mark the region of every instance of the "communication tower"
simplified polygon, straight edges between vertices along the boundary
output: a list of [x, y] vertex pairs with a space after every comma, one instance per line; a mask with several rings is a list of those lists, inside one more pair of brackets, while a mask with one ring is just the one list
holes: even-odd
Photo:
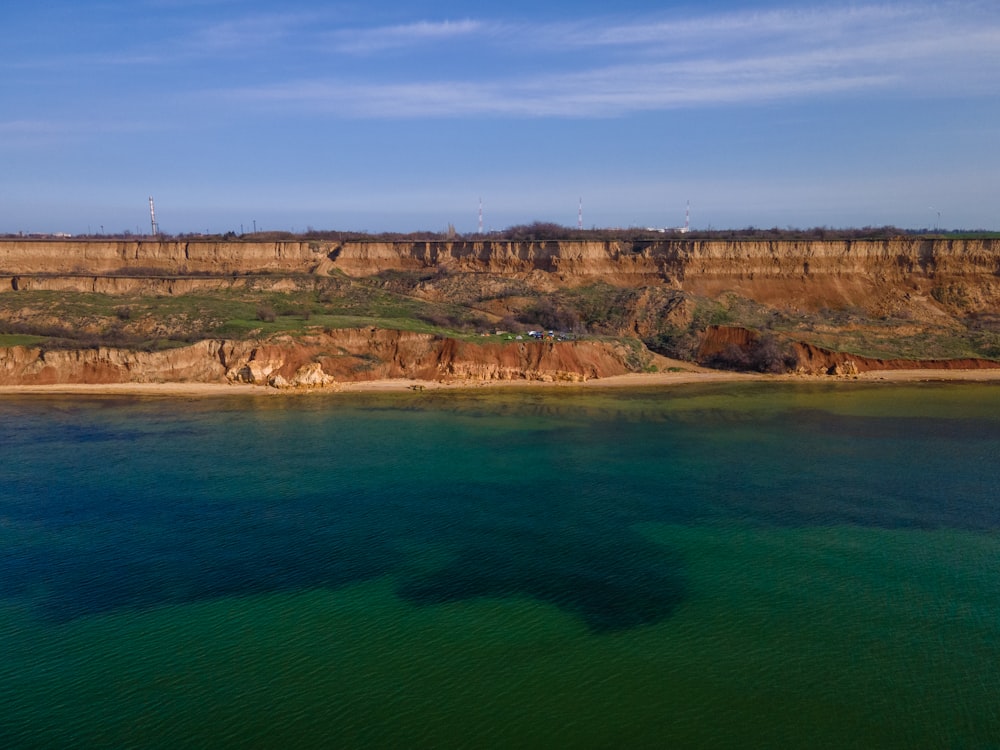
[[583, 230], [583, 215], [582, 196], [579, 200], [578, 217], [578, 229]]
[[154, 200], [151, 195], [149, 198], [149, 207], [150, 213], [152, 234], [154, 237], [159, 235], [157, 222], [155, 217]]
[[481, 197], [479, 198], [478, 217], [478, 232], [481, 236], [483, 233], [483, 201]]

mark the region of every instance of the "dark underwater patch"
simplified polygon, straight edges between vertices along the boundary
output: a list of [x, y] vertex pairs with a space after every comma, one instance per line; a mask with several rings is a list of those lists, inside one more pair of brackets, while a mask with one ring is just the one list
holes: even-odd
[[669, 617], [685, 597], [683, 566], [659, 547], [644, 542], [634, 535], [615, 530], [608, 534], [576, 533], [558, 537], [535, 539], [533, 544], [472, 546], [462, 551], [454, 562], [443, 569], [425, 577], [405, 581], [397, 588], [401, 597], [415, 605], [433, 605], [462, 600], [497, 597], [526, 596], [550, 604], [581, 618], [591, 631], [598, 633], [622, 630], [657, 623]]
[[[398, 596], [417, 606], [488, 597], [530, 597], [572, 613], [595, 632], [611, 632], [663, 621], [688, 597], [684, 561], [634, 532], [640, 523], [695, 524], [745, 523], [799, 526], [848, 524], [896, 528], [1000, 529], [995, 458], [1000, 452], [1000, 429], [991, 421], [849, 417], [813, 410], [734, 414], [708, 411], [676, 418], [654, 400], [641, 404], [652, 416], [552, 417], [538, 412], [497, 416], [479, 401], [471, 418], [459, 411], [323, 410], [314, 403], [287, 410], [200, 410], [189, 419], [168, 404], [103, 408], [92, 422], [87, 411], [47, 418], [44, 408], [18, 407], [18, 439], [6, 442], [0, 472], [1, 596], [26, 599], [48, 620], [60, 622], [105, 612], [277, 591], [339, 587], [387, 575], [396, 576]], [[440, 550], [444, 567], [426, 573], [408, 565], [405, 549]], [[77, 450], [53, 452], [55, 440]]]

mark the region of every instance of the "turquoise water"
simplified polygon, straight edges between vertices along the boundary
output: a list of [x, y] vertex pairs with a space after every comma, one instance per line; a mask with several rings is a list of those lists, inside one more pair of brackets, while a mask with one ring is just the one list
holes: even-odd
[[173, 400], [31, 398], [0, 402], [0, 747], [667, 747], [1000, 747], [1000, 387], [992, 385], [695, 386], [656, 391], [528, 391]]

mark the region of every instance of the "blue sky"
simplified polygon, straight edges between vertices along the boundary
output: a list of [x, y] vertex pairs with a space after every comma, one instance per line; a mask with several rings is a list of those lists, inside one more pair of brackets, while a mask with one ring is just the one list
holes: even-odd
[[480, 197], [486, 230], [539, 220], [575, 226], [582, 197], [585, 226], [678, 226], [689, 200], [693, 228], [852, 226], [892, 224], [909, 228], [1000, 228], [1000, 4], [993, 0], [850, 2], [547, 2], [521, 0], [484, 4], [445, 1], [335, 2], [235, 0], [42, 0], [2, 4], [4, 51], [0, 59], [0, 232], [148, 231], [148, 196], [155, 196], [159, 226], [165, 232], [322, 229], [382, 231], [476, 230]]

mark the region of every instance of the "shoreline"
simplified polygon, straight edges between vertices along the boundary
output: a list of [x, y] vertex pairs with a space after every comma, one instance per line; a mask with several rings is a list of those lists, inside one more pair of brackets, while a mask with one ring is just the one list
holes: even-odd
[[245, 384], [192, 382], [24, 385], [0, 385], [0, 398], [21, 396], [52, 395], [68, 396], [77, 395], [149, 396], [182, 398], [232, 396], [278, 397], [346, 393], [380, 393], [414, 391], [517, 389], [549, 389], [553, 388], [614, 389], [665, 387], [707, 383], [775, 382], [828, 383], [884, 382], [891, 383], [940, 382], [1000, 382], [1000, 368], [959, 370], [936, 369], [872, 370], [853, 376], [806, 375], [790, 374], [778, 375], [704, 370], [700, 369], [677, 372], [637, 373], [578, 381], [542, 381], [520, 380], [484, 381], [471, 380], [433, 381], [389, 379], [340, 383], [327, 387], [279, 389], [267, 386]]

